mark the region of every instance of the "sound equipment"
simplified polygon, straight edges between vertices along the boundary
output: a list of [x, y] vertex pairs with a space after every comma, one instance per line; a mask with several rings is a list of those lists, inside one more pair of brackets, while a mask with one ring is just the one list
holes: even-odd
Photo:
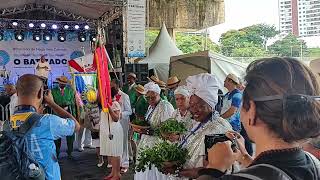
[[127, 78], [129, 73], [135, 73], [137, 77], [137, 81], [136, 82], [137, 84], [141, 84], [143, 85], [147, 83], [148, 82], [149, 72], [148, 68], [148, 64], [125, 64], [125, 78], [123, 82], [127, 82]]

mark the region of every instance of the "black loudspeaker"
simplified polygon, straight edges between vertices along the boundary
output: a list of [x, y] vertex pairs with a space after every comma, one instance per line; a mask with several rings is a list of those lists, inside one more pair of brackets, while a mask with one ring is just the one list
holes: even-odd
[[137, 83], [140, 84], [144, 85], [145, 84], [148, 82], [149, 72], [148, 68], [148, 64], [126, 64], [125, 67], [125, 77], [124, 82], [126, 82], [129, 73], [135, 73], [137, 77]]

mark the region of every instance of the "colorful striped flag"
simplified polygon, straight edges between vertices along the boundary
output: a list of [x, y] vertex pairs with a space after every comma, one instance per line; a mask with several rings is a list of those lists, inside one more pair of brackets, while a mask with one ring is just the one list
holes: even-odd
[[102, 106], [102, 110], [105, 112], [108, 112], [109, 105], [113, 104], [112, 103], [111, 90], [110, 82], [110, 78], [108, 66], [110, 61], [106, 50], [104, 46], [97, 47], [94, 53], [94, 60], [96, 63], [97, 67], [97, 71], [99, 88], [99, 92]]

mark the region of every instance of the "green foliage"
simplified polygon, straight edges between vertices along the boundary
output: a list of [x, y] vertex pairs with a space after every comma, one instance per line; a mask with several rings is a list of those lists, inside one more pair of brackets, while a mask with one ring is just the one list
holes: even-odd
[[171, 118], [167, 120], [161, 124], [159, 128], [161, 133], [170, 134], [182, 134], [186, 132], [187, 130], [187, 129], [184, 123], [183, 122], [179, 122], [175, 119], [173, 118]]
[[212, 52], [219, 52], [219, 46], [212, 42], [209, 38], [201, 35], [188, 34], [182, 33], [176, 33], [176, 42], [177, 46], [182, 52], [187, 53], [193, 53], [205, 50], [205, 44], [207, 44], [207, 50], [209, 50]]
[[224, 55], [228, 56], [247, 57], [255, 57], [264, 55], [265, 53], [266, 44], [267, 40], [275, 36], [279, 33], [274, 26], [270, 26], [265, 24], [259, 24], [251, 26], [238, 30], [232, 30], [228, 31], [221, 36], [219, 40], [221, 44], [221, 51]]
[[301, 46], [302, 48], [302, 53], [305, 55], [307, 55], [307, 46], [305, 41], [301, 40], [299, 40], [296, 36], [292, 34], [288, 34], [287, 36], [282, 39], [277, 41], [269, 47], [270, 52], [278, 56], [282, 56], [295, 57], [301, 56]]
[[320, 57], [320, 48], [310, 48], [308, 49], [309, 55], [309, 57]]
[[278, 34], [279, 34], [279, 31], [276, 30], [275, 26], [271, 26], [266, 24], [256, 24], [258, 25], [254, 25], [241, 29], [246, 32], [247, 32], [249, 39], [253, 41], [254, 42], [262, 43], [263, 47], [266, 48], [266, 44], [267, 40], [274, 37]]
[[177, 145], [178, 144], [173, 144], [166, 142], [157, 143], [154, 147], [145, 149], [140, 152], [137, 161], [139, 162], [138, 163], [135, 168], [137, 172], [143, 171], [143, 172], [149, 167], [150, 169], [152, 165], [155, 165], [159, 170], [163, 168], [163, 163], [166, 162], [176, 162], [177, 168], [178, 168], [182, 167], [185, 163], [187, 158], [188, 158], [188, 153], [187, 149], [182, 148]]
[[160, 31], [158, 30], [150, 30], [146, 31], [146, 37], [145, 46], [148, 48], [150, 48], [153, 43], [156, 39]]
[[[205, 50], [204, 49], [206, 40], [207, 40], [207, 49], [211, 51], [212, 52], [218, 52], [220, 51], [219, 46], [212, 42], [209, 37], [205, 37], [201, 35], [188, 34], [179, 32], [177, 32], [176, 35], [176, 43], [178, 48], [184, 53], [189, 54], [187, 53], [192, 53]], [[159, 31], [157, 30], [150, 30], [146, 32], [146, 46], [147, 48], [151, 47], [151, 46], [156, 39], [158, 35]]]
[[150, 125], [147, 121], [139, 119], [134, 119], [132, 122], [132, 124], [140, 126], [150, 126]]
[[265, 50], [260, 47], [255, 45], [256, 44], [250, 43], [244, 43], [243, 47], [239, 47], [234, 49], [233, 50], [231, 54], [232, 57], [260, 57], [265, 55]]

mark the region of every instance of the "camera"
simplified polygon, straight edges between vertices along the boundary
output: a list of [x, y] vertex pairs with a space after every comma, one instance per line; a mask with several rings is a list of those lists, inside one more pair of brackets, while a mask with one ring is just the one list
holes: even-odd
[[208, 149], [212, 148], [212, 146], [219, 142], [231, 141], [232, 143], [231, 147], [233, 150], [235, 152], [237, 148], [238, 147], [235, 139], [230, 139], [224, 134], [213, 134], [211, 135], [205, 135], [205, 141], [204, 139], [205, 148], [206, 160], [208, 160]]

